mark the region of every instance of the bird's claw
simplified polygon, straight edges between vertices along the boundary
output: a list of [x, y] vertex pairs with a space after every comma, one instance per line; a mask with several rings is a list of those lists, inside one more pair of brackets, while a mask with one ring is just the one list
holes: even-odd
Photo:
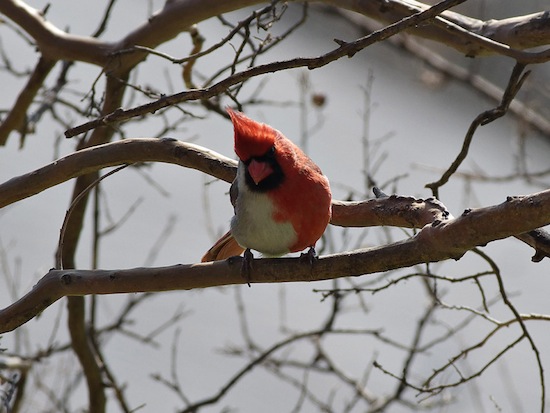
[[312, 268], [314, 263], [319, 257], [314, 247], [310, 247], [306, 253], [301, 253], [300, 257], [300, 261], [305, 262], [307, 262]]
[[250, 274], [252, 269], [252, 264], [254, 257], [250, 249], [248, 247], [244, 252], [241, 270], [241, 274], [247, 283], [247, 284], [250, 288], [251, 286], [250, 282], [251, 280]]

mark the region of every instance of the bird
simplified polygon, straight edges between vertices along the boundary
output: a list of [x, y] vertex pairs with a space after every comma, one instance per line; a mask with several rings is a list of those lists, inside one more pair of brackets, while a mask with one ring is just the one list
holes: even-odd
[[331, 219], [331, 192], [328, 178], [323, 174], [321, 170], [300, 148], [279, 131], [268, 125], [251, 119], [244, 114], [228, 107], [226, 109], [233, 124], [234, 132], [234, 149], [238, 159], [237, 175], [230, 188], [230, 199], [235, 211], [230, 223], [230, 230], [219, 239], [202, 258], [202, 262], [222, 260], [245, 253], [245, 259], [252, 256], [251, 250], [259, 251], [264, 257], [278, 257], [288, 253], [304, 251], [307, 247], [310, 258], [316, 257], [315, 244], [320, 239]]

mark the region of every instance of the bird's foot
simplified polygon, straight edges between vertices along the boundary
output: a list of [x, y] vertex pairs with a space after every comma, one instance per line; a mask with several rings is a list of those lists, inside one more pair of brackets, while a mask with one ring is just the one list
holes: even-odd
[[301, 253], [300, 258], [299, 256], [300, 261], [308, 263], [312, 268], [314, 263], [319, 257], [314, 247], [312, 247], [314, 246], [310, 247], [306, 253]]
[[241, 274], [247, 283], [249, 287], [251, 287], [250, 280], [251, 282], [250, 272], [251, 274], [253, 259], [254, 261], [254, 256], [249, 248], [247, 248], [244, 252], [241, 270]]

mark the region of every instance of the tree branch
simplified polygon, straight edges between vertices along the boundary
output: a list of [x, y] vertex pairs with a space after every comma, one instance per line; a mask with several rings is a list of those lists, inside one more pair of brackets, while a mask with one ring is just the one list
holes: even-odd
[[55, 65], [56, 61], [47, 59], [41, 57], [38, 61], [34, 69], [25, 86], [21, 91], [14, 104], [11, 108], [7, 116], [0, 124], [0, 147], [5, 144], [10, 133], [14, 130], [19, 130], [23, 136], [27, 131], [25, 125], [27, 110], [33, 102], [38, 92], [42, 86], [47, 76]]
[[108, 167], [141, 162], [158, 162], [171, 163], [202, 171], [217, 178], [230, 182], [235, 178], [236, 161], [199, 146], [169, 138], [159, 139], [148, 139], [128, 139], [96, 146], [72, 153], [32, 172], [13, 178], [0, 185], [0, 208], [36, 194], [48, 188], [52, 187], [76, 177]]
[[[466, 16], [459, 13], [447, 10], [433, 20], [430, 24], [412, 28], [409, 33], [444, 44], [470, 57], [478, 57], [494, 55], [504, 55], [524, 63], [541, 63], [550, 60], [550, 49], [537, 52], [527, 52], [522, 50], [549, 44], [550, 28], [548, 24], [549, 15], [547, 11], [497, 20], [493, 19], [486, 21]], [[430, 8], [427, 4], [413, 0], [377, 0], [366, 2], [345, 2], [350, 5], [344, 5], [336, 1], [329, 1], [332, 5], [345, 9], [350, 9], [384, 23], [399, 21], [403, 17]]]
[[204, 100], [226, 92], [230, 87], [256, 76], [294, 68], [305, 67], [311, 70], [322, 67], [343, 57], [351, 57], [358, 52], [375, 43], [386, 39], [402, 31], [434, 18], [445, 10], [463, 2], [466, 0], [444, 0], [436, 5], [412, 15], [361, 38], [353, 42], [346, 42], [337, 40], [339, 47], [321, 56], [306, 58], [298, 58], [255, 66], [234, 74], [207, 88], [190, 90], [163, 97], [150, 103], [126, 110], [120, 108], [114, 112], [65, 131], [65, 136], [69, 138], [100, 126], [125, 120], [138, 116], [154, 112], [163, 108], [192, 100]]
[[[458, 218], [426, 225], [415, 237], [385, 246], [324, 256], [315, 261], [313, 266], [299, 258], [258, 259], [253, 261], [249, 283], [272, 283], [318, 281], [342, 277], [357, 276], [407, 267], [423, 263], [442, 261], [450, 258], [458, 259], [471, 249], [489, 242], [523, 233], [550, 224], [550, 190], [526, 196], [510, 197], [499, 205], [467, 211]], [[240, 284], [247, 282], [241, 275], [242, 257], [233, 257], [227, 260], [208, 263], [179, 265], [155, 268], [141, 268], [118, 270], [52, 270], [41, 279], [30, 292], [8, 307], [0, 311], [0, 333], [13, 330], [26, 322], [64, 296], [77, 296], [91, 294], [107, 294], [185, 290], [225, 285]]]
[[68, 314], [68, 328], [71, 339], [71, 345], [73, 350], [77, 356], [86, 378], [85, 382], [88, 388], [89, 413], [104, 413], [106, 402], [105, 389], [102, 376], [101, 367], [89, 340], [85, 319], [85, 303], [82, 297], [73, 296], [68, 298], [67, 304]]
[[[47, 189], [77, 177], [108, 167], [144, 162], [160, 162], [174, 164], [201, 171], [226, 182], [232, 182], [236, 173], [236, 161], [201, 146], [176, 140], [171, 138], [156, 139], [144, 138], [134, 138], [100, 145], [74, 152], [45, 166], [23, 175], [11, 179], [0, 185], [0, 208], [37, 194]], [[409, 228], [421, 228], [430, 223], [446, 221], [452, 219], [452, 215], [441, 202], [434, 198], [422, 199], [411, 197], [391, 195], [393, 196], [359, 201], [345, 201], [333, 200], [331, 224], [336, 226], [349, 227], [390, 226]], [[538, 262], [545, 257], [550, 257], [550, 236], [546, 231], [540, 229], [515, 236], [535, 249], [534, 262]]]
[[524, 73], [525, 64], [516, 63], [510, 77], [509, 81], [501, 99], [500, 104], [495, 108], [485, 111], [477, 116], [472, 122], [465, 136], [461, 150], [453, 162], [443, 174], [440, 179], [434, 182], [426, 184], [425, 187], [431, 189], [434, 196], [439, 198], [439, 188], [448, 182], [450, 178], [458, 169], [467, 156], [474, 135], [479, 126], [488, 124], [505, 115], [511, 103], [520, 89], [530, 72], [528, 71]]
[[[166, 2], [163, 8], [156, 13], [146, 22], [115, 42], [107, 42], [87, 37], [68, 34], [47, 21], [41, 13], [20, 0], [5, 0], [0, 3], [0, 12], [16, 23], [35, 39], [43, 55], [56, 60], [76, 60], [91, 63], [105, 68], [110, 64], [112, 53], [137, 45], [153, 48], [175, 37], [196, 23], [221, 14], [257, 4], [262, 2], [258, 0], [230, 0], [222, 2], [211, 0], [199, 2], [191, 0], [177, 0]], [[505, 19], [484, 21], [459, 14], [455, 12], [446, 11], [431, 24], [414, 27], [414, 34], [443, 43], [469, 56], [515, 53], [512, 48], [525, 49], [548, 44], [548, 12], [542, 12]], [[359, 2], [351, 0], [325, 0], [324, 3], [357, 12], [382, 22], [393, 23], [416, 13], [427, 10], [431, 6], [412, 0], [377, 0], [366, 2]], [[140, 51], [122, 60], [117, 59], [117, 65], [123, 71], [135, 65], [145, 57], [146, 53]], [[527, 58], [526, 53], [510, 57], [519, 58]], [[549, 50], [542, 54], [548, 58]], [[493, 39], [492, 43], [487, 43], [486, 39]]]
[[[225, 92], [230, 87], [252, 77], [276, 71], [299, 67], [317, 68], [345, 56], [350, 56], [373, 43], [408, 29], [414, 34], [441, 42], [470, 56], [497, 54], [508, 56], [522, 63], [540, 63], [550, 60], [550, 50], [539, 52], [526, 52], [513, 47], [522, 49], [548, 44], [548, 14], [543, 12], [501, 20], [482, 21], [445, 10], [466, 0], [446, 0], [432, 7], [419, 2], [395, 0], [365, 2], [324, 0], [328, 4], [354, 11], [381, 21], [390, 22], [389, 26], [354, 42], [348, 43], [340, 42], [341, 47], [319, 57], [278, 62], [254, 67], [231, 76], [206, 89], [193, 90], [170, 96], [134, 109], [115, 111], [98, 119], [67, 131], [66, 135], [70, 137], [110, 122], [118, 122], [188, 100], [207, 99]], [[6, 0], [0, 3], [0, 12], [22, 27], [36, 41], [44, 59], [52, 61], [63, 60], [88, 62], [100, 66], [108, 73], [116, 77], [125, 74], [147, 56], [147, 49], [153, 49], [178, 35], [196, 23], [216, 15], [259, 3], [254, 0], [237, 0], [220, 2], [211, 0], [201, 2], [199, 6], [195, 1], [177, 0], [168, 2], [146, 22], [115, 42], [106, 42], [90, 36], [79, 36], [66, 33], [47, 21], [41, 12], [29, 6], [21, 0]], [[13, 123], [6, 123], [0, 136], [0, 144], [5, 143], [6, 137], [13, 129]], [[131, 49], [135, 46], [140, 46], [131, 53], [119, 53]], [[19, 111], [13, 111], [12, 117], [21, 116]]]
[[[423, 42], [416, 36], [398, 36], [387, 40], [398, 49], [403, 49], [417, 57], [447, 78], [457, 80], [487, 96], [492, 100], [501, 101], [504, 90], [480, 74], [474, 73], [470, 67], [465, 67], [458, 63], [453, 62], [451, 58], [444, 57], [435, 50], [430, 43]], [[550, 120], [534, 108], [531, 102], [526, 102], [515, 99], [510, 103], [509, 111], [515, 114], [523, 122], [544, 134], [550, 135]], [[332, 7], [326, 7], [342, 16], [345, 21], [351, 21], [356, 27], [364, 32], [369, 32], [377, 29], [377, 23], [365, 19], [360, 15], [345, 10]], [[492, 25], [493, 19], [485, 22], [487, 26]]]
[[4, 0], [0, 2], [0, 12], [17, 24], [31, 36], [35, 40], [40, 51], [43, 57], [49, 60], [72, 60], [86, 62], [102, 66], [106, 64], [106, 58], [111, 48], [108, 44], [92, 37], [75, 35], [69, 34], [47, 21], [42, 13], [38, 10], [28, 5], [23, 1], [19, 0]]
[[[123, 121], [187, 101], [208, 99], [226, 92], [231, 87], [254, 77], [266, 74], [294, 68], [305, 67], [310, 70], [322, 67], [345, 56], [351, 57], [356, 53], [377, 42], [382, 41], [398, 33], [427, 20], [433, 19], [440, 9], [451, 7], [455, 4], [446, 4], [439, 7], [434, 6], [427, 10], [418, 13], [354, 41], [349, 43], [337, 40], [340, 47], [318, 57], [298, 58], [255, 66], [229, 76], [207, 88], [190, 90], [162, 97], [155, 101], [129, 109], [119, 108], [114, 112], [67, 130], [64, 135], [68, 138], [73, 137], [102, 125]], [[481, 36], [471, 33], [457, 25], [447, 22], [447, 26], [453, 26], [456, 31], [461, 31], [474, 38], [477, 43], [490, 44], [492, 48], [500, 50], [502, 54], [512, 57], [520, 64], [547, 62], [550, 58], [550, 49], [544, 52], [532, 54], [527, 52], [513, 51], [505, 45], [501, 45]], [[457, 0], [456, 3], [460, 3], [465, 0]]]

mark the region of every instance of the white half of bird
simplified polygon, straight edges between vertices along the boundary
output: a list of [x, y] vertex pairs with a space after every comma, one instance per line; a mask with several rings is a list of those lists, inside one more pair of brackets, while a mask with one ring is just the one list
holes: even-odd
[[[264, 255], [274, 257], [283, 255], [289, 252], [289, 247], [293, 245], [297, 240], [297, 235], [291, 222], [280, 222], [273, 220], [274, 210], [273, 202], [266, 193], [252, 191], [245, 185], [239, 185], [238, 190], [238, 194], [235, 205], [235, 215], [231, 221], [231, 232], [238, 244], [245, 248], [249, 248], [260, 252]], [[238, 182], [245, 182], [245, 166], [240, 162], [238, 170]]]

